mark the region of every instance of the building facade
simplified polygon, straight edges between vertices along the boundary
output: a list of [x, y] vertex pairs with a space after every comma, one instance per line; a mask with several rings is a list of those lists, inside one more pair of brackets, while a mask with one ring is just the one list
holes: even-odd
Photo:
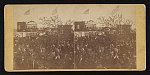
[[20, 37], [33, 36], [38, 35], [37, 30], [38, 32], [37, 23], [34, 21], [28, 21], [30, 22], [25, 23], [27, 22], [17, 22], [17, 32], [14, 32], [17, 34], [14, 34], [18, 36], [16, 37]]

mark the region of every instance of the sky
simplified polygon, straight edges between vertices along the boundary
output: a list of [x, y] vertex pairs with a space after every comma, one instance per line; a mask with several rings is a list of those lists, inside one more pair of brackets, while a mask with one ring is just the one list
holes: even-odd
[[[65, 22], [70, 19], [76, 21], [85, 21], [92, 20], [96, 21], [98, 17], [102, 17], [103, 16], [107, 17], [111, 15], [113, 10], [114, 9], [115, 9], [117, 5], [113, 4], [112, 5], [92, 4], [50, 4], [48, 5], [14, 5], [13, 10], [14, 22], [14, 26], [16, 29], [17, 22], [28, 21], [32, 21], [30, 20], [37, 22], [37, 23], [39, 22], [39, 18], [42, 17], [48, 17], [52, 16], [52, 12], [57, 8], [57, 12], [56, 14], [60, 17], [63, 22]], [[116, 12], [119, 13], [121, 12], [124, 18], [131, 20], [134, 22], [135, 22], [135, 6], [127, 5], [118, 5], [120, 6], [118, 11]], [[83, 14], [83, 12], [87, 10], [88, 8], [89, 10], [89, 14]], [[29, 15], [25, 15], [24, 13], [29, 10], [30, 10], [30, 14]], [[37, 25], [41, 26], [40, 24]]]

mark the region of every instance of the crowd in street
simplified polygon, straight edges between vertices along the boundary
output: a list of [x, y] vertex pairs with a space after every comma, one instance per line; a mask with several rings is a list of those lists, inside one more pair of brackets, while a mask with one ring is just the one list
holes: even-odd
[[27, 37], [16, 37], [14, 41], [15, 45], [14, 43], [14, 64], [16, 69], [36, 69], [43, 68], [41, 69], [56, 68], [73, 68], [73, 51], [74, 53], [73, 45], [73, 41], [68, 38], [69, 39], [61, 39], [57, 38], [57, 35], [50, 36], [44, 35], [43, 36]]
[[91, 68], [89, 69], [96, 68], [101, 68], [105, 69], [105, 68], [109, 69], [115, 68], [113, 69], [120, 68], [136, 68], [136, 57], [135, 59], [136, 53], [136, 49], [135, 36], [127, 35], [122, 35], [122, 38], [121, 35], [109, 35], [105, 36], [101, 35], [102, 36], [85, 37], [76, 38], [79, 39], [75, 41], [75, 50], [77, 51], [76, 54], [76, 63], [79, 69], [80, 68]]
[[101, 35], [89, 36], [68, 38], [66, 37], [64, 38], [60, 37], [59, 38], [57, 34], [49, 35], [45, 35], [47, 34], [40, 36], [39, 35], [31, 37], [14, 37], [14, 69], [53, 69], [57, 68], [58, 69], [62, 69], [87, 68], [100, 68], [104, 69], [113, 68], [136, 68], [136, 42], [135, 35], [131, 34], [125, 35], [112, 35], [114, 34], [108, 35]]

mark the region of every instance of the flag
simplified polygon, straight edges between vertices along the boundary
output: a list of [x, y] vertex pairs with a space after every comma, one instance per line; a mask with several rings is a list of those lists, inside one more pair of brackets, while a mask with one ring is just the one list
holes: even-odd
[[30, 15], [30, 9], [26, 11], [25, 11], [24, 15]]
[[57, 14], [57, 8], [56, 8], [52, 11], [52, 15], [53, 15]]
[[88, 9], [84, 11], [83, 14], [89, 14], [89, 9]]

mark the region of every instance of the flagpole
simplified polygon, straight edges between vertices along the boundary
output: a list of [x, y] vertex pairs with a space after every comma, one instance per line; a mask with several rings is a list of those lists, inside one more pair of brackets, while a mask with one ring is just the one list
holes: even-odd
[[26, 21], [27, 21], [27, 17], [30, 13], [30, 9], [29, 9], [24, 12], [24, 13]]
[[[84, 17], [83, 15], [84, 19], [85, 22], [87, 19], [87, 16], [89, 20], [89, 9], [86, 9], [83, 13]], [[86, 16], [86, 20], [85, 19]]]

